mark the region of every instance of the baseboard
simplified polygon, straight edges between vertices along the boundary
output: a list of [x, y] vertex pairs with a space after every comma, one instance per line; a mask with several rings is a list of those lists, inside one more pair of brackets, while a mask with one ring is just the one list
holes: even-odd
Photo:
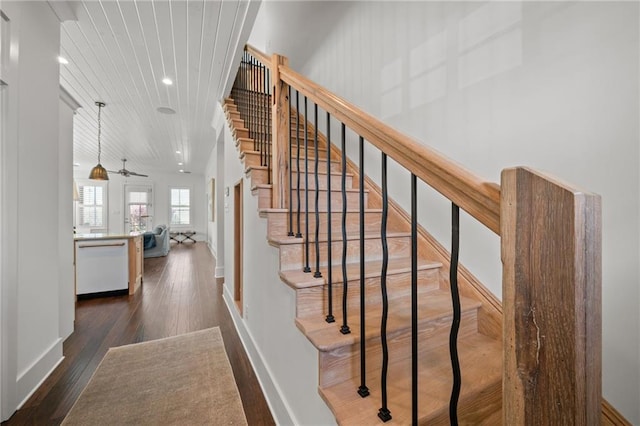
[[215, 269], [214, 278], [224, 278], [224, 267], [216, 267]]
[[631, 423], [618, 411], [606, 400], [603, 397], [602, 402], [602, 425], [606, 426], [610, 425], [621, 426], [631, 426]]
[[207, 245], [209, 249], [209, 250], [213, 256], [216, 260], [217, 262], [217, 254], [216, 250], [209, 241], [207, 241]]
[[273, 376], [268, 366], [264, 363], [264, 359], [259, 348], [256, 345], [251, 333], [246, 327], [236, 308], [233, 297], [230, 293], [226, 284], [223, 289], [223, 298], [234, 323], [237, 332], [254, 371], [276, 424], [289, 425], [300, 424], [289, 407], [286, 401], [283, 397], [279, 387], [272, 379]]
[[17, 405], [16, 410], [20, 409], [56, 368], [64, 360], [62, 344], [64, 340], [57, 338], [48, 349], [43, 352], [40, 357], [29, 366], [19, 373], [16, 382], [17, 400], [22, 401]]

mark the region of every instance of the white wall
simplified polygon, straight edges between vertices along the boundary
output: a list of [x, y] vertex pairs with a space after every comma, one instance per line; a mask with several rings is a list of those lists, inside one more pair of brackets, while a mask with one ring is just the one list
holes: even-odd
[[[229, 129], [225, 127], [224, 133], [225, 149], [225, 184], [230, 194], [223, 199], [226, 205], [224, 216], [225, 225], [225, 274], [224, 297], [260, 383], [277, 424], [316, 425], [335, 424], [335, 419], [317, 392], [318, 380], [318, 352], [295, 326], [295, 292], [279, 279], [279, 251], [268, 244], [266, 239], [267, 231], [266, 220], [258, 217], [257, 197], [251, 195], [250, 180], [244, 178], [244, 172]], [[243, 180], [243, 230], [244, 234], [243, 257], [243, 295], [244, 317], [240, 317], [239, 312], [233, 299], [234, 291], [234, 249], [236, 242], [234, 238], [234, 186]]]
[[[135, 177], [126, 178], [115, 173], [109, 173], [108, 190], [108, 207], [109, 211], [108, 222], [109, 233], [119, 234], [125, 232], [124, 221], [125, 214], [124, 197], [124, 188], [125, 184], [138, 185], [152, 185], [153, 193], [153, 226], [161, 224], [169, 225], [170, 205], [170, 187], [186, 187], [191, 189], [192, 220], [194, 225], [185, 227], [196, 231], [195, 239], [199, 241], [206, 241], [207, 229], [207, 195], [203, 175], [199, 174], [163, 173], [149, 173], [149, 178]], [[83, 169], [76, 169], [73, 174], [75, 179], [87, 179], [90, 171]], [[141, 169], [139, 173], [145, 173]]]
[[75, 316], [75, 288], [73, 238], [73, 167], [72, 163], [73, 155], [73, 120], [75, 112], [79, 105], [66, 92], [61, 95], [59, 106], [59, 134], [58, 167], [59, 172], [58, 189], [59, 212], [58, 219], [58, 232], [59, 296], [60, 317], [59, 322], [60, 337], [64, 340], [73, 332]]
[[[226, 125], [226, 120], [222, 111], [222, 107], [219, 103], [216, 107], [216, 117], [219, 119], [214, 119], [214, 127], [216, 136], [216, 140], [206, 167], [205, 178], [206, 191], [214, 210], [212, 219], [207, 211], [208, 220], [207, 225], [207, 241], [210, 249], [216, 260], [215, 278], [224, 278], [224, 229], [225, 177], [224, 137], [225, 133], [223, 130]], [[215, 179], [215, 188], [210, 188], [211, 179]], [[211, 193], [213, 190], [213, 197]]]
[[[256, 22], [257, 31], [248, 42], [287, 56], [293, 68], [407, 134], [440, 151], [490, 181], [498, 182], [501, 169], [524, 164], [545, 171], [603, 196], [603, 395], [634, 424], [640, 423], [640, 413], [639, 220], [640, 187], [639, 168], [639, 5], [635, 2], [521, 2], [264, 2]], [[498, 239], [466, 216], [462, 222], [462, 261], [496, 294], [501, 295], [501, 270]], [[448, 247], [449, 206], [423, 187], [419, 191], [420, 222]], [[392, 165], [389, 172], [393, 198], [408, 206], [406, 189], [409, 177]], [[367, 174], [378, 176], [379, 154], [371, 149], [366, 154]], [[353, 145], [347, 150], [353, 157]]]
[[[66, 151], [68, 141], [59, 141], [59, 65], [56, 60], [59, 48], [59, 23], [48, 4], [43, 2], [3, 2], [1, 6], [11, 21], [11, 47], [7, 94], [8, 118], [6, 124], [7, 137], [2, 146], [2, 223], [0, 239], [3, 245], [1, 290], [2, 294], [2, 420], [7, 419], [62, 359], [62, 342], [60, 329], [59, 282], [60, 273], [58, 252], [62, 249], [59, 243], [60, 203], [71, 204], [71, 188], [65, 197], [59, 199], [60, 158], [57, 151], [61, 148]], [[73, 250], [70, 243], [67, 250]]]

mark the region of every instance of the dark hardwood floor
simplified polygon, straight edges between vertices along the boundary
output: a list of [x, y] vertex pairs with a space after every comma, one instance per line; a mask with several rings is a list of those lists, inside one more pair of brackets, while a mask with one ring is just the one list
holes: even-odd
[[64, 342], [64, 360], [21, 409], [1, 425], [56, 425], [61, 422], [87, 383], [109, 347], [157, 339], [212, 327], [219, 325], [241, 397], [247, 420], [249, 425], [275, 425], [253, 370], [238, 336], [222, 296], [222, 283], [216, 283], [214, 276], [215, 261], [204, 242], [195, 243], [173, 244], [169, 256], [165, 257], [145, 259], [144, 282], [141, 288], [135, 295], [100, 298], [79, 301], [76, 306], [75, 332]]

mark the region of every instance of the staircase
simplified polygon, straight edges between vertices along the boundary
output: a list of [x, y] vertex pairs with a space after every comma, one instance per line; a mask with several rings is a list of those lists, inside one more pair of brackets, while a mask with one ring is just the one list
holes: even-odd
[[[380, 385], [382, 350], [380, 332], [382, 310], [380, 286], [382, 257], [380, 189], [367, 179], [365, 186], [365, 302], [366, 324], [364, 337], [360, 333], [360, 269], [359, 176], [352, 166], [346, 172], [346, 274], [348, 281], [347, 304], [349, 334], [341, 334], [343, 281], [341, 217], [343, 203], [341, 189], [341, 156], [335, 146], [329, 147], [323, 134], [318, 137], [318, 188], [312, 173], [308, 176], [309, 210], [315, 212], [315, 197], [318, 191], [320, 231], [317, 244], [321, 253], [320, 278], [314, 278], [316, 242], [314, 232], [309, 235], [309, 264], [305, 259], [304, 239], [289, 235], [289, 210], [271, 208], [272, 185], [268, 183], [268, 171], [256, 150], [233, 99], [226, 99], [224, 107], [253, 195], [258, 197], [261, 217], [268, 220], [268, 242], [279, 250], [281, 280], [296, 291], [296, 325], [318, 351], [319, 392], [341, 425], [360, 425], [383, 424], [377, 415], [381, 405]], [[418, 258], [419, 392], [419, 423], [424, 424], [449, 424], [449, 400], [452, 386], [451, 363], [448, 344], [452, 318], [452, 305], [447, 274], [440, 259], [430, 255], [434, 248], [421, 247]], [[387, 424], [411, 424], [411, 346], [410, 243], [409, 224], [399, 215], [391, 212], [388, 222], [387, 239], [389, 250], [387, 285], [389, 308], [387, 335], [389, 355], [388, 382], [388, 405], [392, 418]], [[461, 424], [496, 424], [501, 422], [502, 349], [499, 335], [482, 334], [478, 329], [491, 330], [491, 326], [480, 326], [482, 299], [467, 296], [461, 298], [462, 314], [458, 348], [462, 374], [462, 386], [458, 408], [458, 419]], [[303, 231], [306, 226], [305, 206], [304, 147], [292, 147], [292, 201], [294, 232], [298, 231], [296, 214], [300, 211], [300, 226]], [[324, 321], [329, 307], [327, 283], [328, 271], [327, 194], [331, 196], [331, 267], [334, 323]], [[360, 348], [363, 337], [366, 349], [366, 382], [370, 395], [364, 399], [356, 392], [361, 384]], [[307, 171], [312, 172], [316, 165], [314, 133], [311, 123], [307, 123], [308, 140]], [[291, 121], [292, 133], [304, 139], [305, 125], [294, 117]], [[308, 214], [309, 230], [315, 230], [315, 213]], [[331, 187], [327, 188], [327, 173], [331, 174]], [[309, 274], [302, 271], [307, 264], [313, 270]], [[328, 149], [331, 157], [329, 168], [326, 162]], [[299, 166], [301, 171], [299, 185], [296, 172]], [[298, 209], [298, 189], [301, 195]]]

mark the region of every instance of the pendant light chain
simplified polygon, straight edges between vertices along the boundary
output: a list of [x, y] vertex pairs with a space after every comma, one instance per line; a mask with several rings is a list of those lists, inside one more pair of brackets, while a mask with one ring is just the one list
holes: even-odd
[[97, 102], [98, 108], [99, 108], [98, 113], [98, 163], [101, 164], [101, 109], [104, 104], [99, 102]]
[[105, 102], [98, 101], [94, 103], [98, 108], [98, 164], [91, 170], [90, 174], [89, 179], [98, 180], [109, 180], [108, 174], [106, 169], [101, 165], [101, 109], [105, 106]]

